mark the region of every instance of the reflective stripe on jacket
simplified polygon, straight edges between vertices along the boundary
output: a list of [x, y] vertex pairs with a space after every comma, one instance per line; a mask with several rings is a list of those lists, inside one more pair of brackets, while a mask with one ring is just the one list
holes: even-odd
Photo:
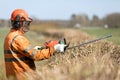
[[4, 43], [4, 53], [5, 63], [6, 73], [7, 77], [11, 75], [12, 75], [18, 78], [19, 77], [24, 77], [24, 74], [22, 73], [27, 72], [32, 72], [36, 69], [35, 68], [34, 60], [40, 60], [48, 58], [52, 55], [53, 55], [54, 51], [54, 48], [53, 47], [45, 49], [39, 50], [36, 49], [30, 45], [30, 43], [24, 35], [18, 30], [11, 29], [11, 30], [6, 37]]

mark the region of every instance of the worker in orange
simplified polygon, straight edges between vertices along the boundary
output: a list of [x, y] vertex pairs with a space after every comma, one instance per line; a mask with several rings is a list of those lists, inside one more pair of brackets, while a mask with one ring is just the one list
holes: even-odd
[[54, 54], [56, 54], [54, 53], [58, 51], [60, 52], [64, 52], [65, 48], [66, 48], [66, 44], [62, 44], [58, 41], [50, 41], [45, 44], [45, 48], [44, 48], [40, 46], [32, 46], [29, 41], [25, 36], [24, 34], [29, 31], [30, 27], [30, 22], [31, 24], [32, 20], [33, 19], [29, 18], [28, 14], [25, 10], [21, 9], [15, 9], [12, 13], [10, 18], [12, 27], [10, 31], [7, 35], [4, 42], [4, 53], [5, 63], [6, 75], [8, 79], [12, 76], [15, 77], [15, 80], [22, 80], [26, 78], [26, 73], [33, 73], [36, 69], [34, 61], [37, 60], [41, 60], [46, 59], [53, 55]]

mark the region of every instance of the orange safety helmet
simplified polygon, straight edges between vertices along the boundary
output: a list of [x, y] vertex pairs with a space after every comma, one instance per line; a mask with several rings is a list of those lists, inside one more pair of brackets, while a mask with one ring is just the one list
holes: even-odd
[[28, 17], [28, 14], [25, 10], [21, 9], [16, 9], [12, 12], [10, 20], [12, 21], [16, 21], [16, 17], [19, 16], [21, 22], [22, 21], [26, 21], [24, 20], [29, 21], [30, 21], [31, 23], [32, 19]]

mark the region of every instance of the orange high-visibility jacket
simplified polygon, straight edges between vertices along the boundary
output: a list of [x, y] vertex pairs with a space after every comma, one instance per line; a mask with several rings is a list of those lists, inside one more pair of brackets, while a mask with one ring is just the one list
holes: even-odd
[[48, 58], [52, 55], [53, 55], [55, 50], [53, 49], [55, 48], [51, 47], [46, 49], [37, 50], [33, 47], [31, 46], [29, 41], [26, 38], [23, 33], [22, 34], [19, 30], [11, 29], [11, 30], [6, 37], [4, 43], [4, 53], [5, 63], [6, 73], [7, 77], [11, 75], [15, 76], [17, 78], [22, 77], [24, 76], [24, 72], [30, 72], [35, 70], [35, 65], [34, 60], [40, 60]]

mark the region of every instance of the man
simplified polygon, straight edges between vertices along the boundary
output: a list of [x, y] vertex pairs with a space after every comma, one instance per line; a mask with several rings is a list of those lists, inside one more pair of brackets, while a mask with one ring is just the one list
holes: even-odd
[[32, 23], [32, 19], [28, 17], [28, 15], [26, 11], [21, 9], [17, 9], [13, 11], [11, 15], [11, 20], [10, 18], [12, 26], [12, 27], [10, 31], [7, 35], [4, 42], [4, 50], [5, 66], [7, 79], [8, 78], [12, 76], [16, 77], [15, 78], [15, 80], [22, 80], [26, 78], [26, 75], [24, 74], [28, 73], [30, 74], [34, 73], [35, 69], [36, 69], [35, 66], [34, 60], [41, 60], [46, 59], [53, 55], [56, 51], [64, 52], [65, 48], [66, 48], [66, 44], [62, 44], [58, 42], [60, 41], [50, 41], [46, 43], [46, 48], [42, 48], [41, 46], [34, 46], [36, 47], [31, 46], [30, 42], [28, 40], [24, 35], [28, 30], [29, 32], [29, 28], [31, 21]]

